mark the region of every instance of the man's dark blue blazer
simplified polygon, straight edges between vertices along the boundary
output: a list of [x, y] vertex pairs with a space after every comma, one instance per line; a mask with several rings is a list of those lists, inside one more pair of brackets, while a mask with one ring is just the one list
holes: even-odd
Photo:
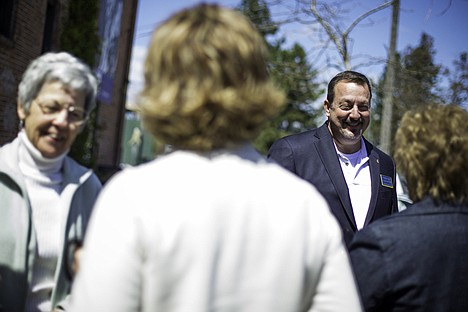
[[[342, 229], [345, 242], [348, 245], [357, 229], [348, 189], [335, 148], [333, 141], [326, 122], [321, 127], [279, 139], [271, 147], [268, 154], [268, 158], [272, 159], [285, 168], [313, 184], [325, 198]], [[380, 150], [364, 139], [369, 158], [372, 192], [369, 207], [364, 226], [373, 221], [397, 211], [397, 203], [395, 179], [396, 174], [395, 165], [391, 157]]]

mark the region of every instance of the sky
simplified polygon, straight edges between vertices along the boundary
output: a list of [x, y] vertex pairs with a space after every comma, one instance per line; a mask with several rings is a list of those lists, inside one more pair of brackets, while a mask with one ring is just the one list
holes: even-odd
[[[454, 60], [458, 59], [461, 52], [468, 52], [468, 0], [401, 0], [399, 22], [397, 46], [397, 51], [403, 51], [409, 46], [414, 47], [418, 45], [423, 31], [434, 38], [435, 58], [435, 63], [447, 67], [451, 67]], [[178, 10], [189, 7], [201, 2], [217, 3], [227, 7], [236, 7], [241, 0], [211, 0], [207, 1], [191, 0], [139, 0], [129, 78], [130, 82], [127, 94], [127, 102], [133, 103], [143, 84], [143, 64], [152, 31], [162, 22]], [[392, 11], [390, 7], [368, 17], [356, 27], [349, 35], [352, 40], [351, 51], [353, 69], [363, 73], [373, 80], [377, 80], [382, 74], [389, 44]], [[286, 46], [297, 42], [303, 46], [308, 53], [310, 62], [319, 72], [319, 81], [325, 84], [340, 70], [325, 64], [326, 55], [333, 60], [337, 56], [335, 48], [331, 46], [327, 49], [325, 54], [319, 54], [316, 26], [296, 23], [284, 25], [280, 29], [280, 35], [286, 38]], [[385, 2], [381, 0], [343, 1], [352, 4], [350, 11], [342, 21], [342, 25], [346, 28], [359, 16], [365, 12]], [[270, 7], [273, 20], [279, 20], [287, 7]], [[374, 65], [369, 65], [369, 59], [377, 60]], [[295, 0], [290, 0], [286, 5], [293, 5]]]

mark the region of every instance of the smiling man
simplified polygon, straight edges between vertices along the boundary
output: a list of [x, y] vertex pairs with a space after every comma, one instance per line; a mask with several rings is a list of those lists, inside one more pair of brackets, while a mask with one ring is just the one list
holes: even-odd
[[327, 98], [324, 102], [324, 108], [327, 120], [321, 127], [280, 139], [271, 146], [268, 157], [274, 160], [287, 169], [314, 185], [326, 199], [333, 213], [340, 223], [346, 243], [350, 242], [355, 232], [375, 220], [397, 211], [395, 180], [396, 171], [392, 158], [378, 149], [364, 138], [363, 134], [370, 123], [370, 111], [372, 95], [371, 86], [367, 77], [360, 73], [352, 71], [345, 71], [338, 74], [329, 82]]

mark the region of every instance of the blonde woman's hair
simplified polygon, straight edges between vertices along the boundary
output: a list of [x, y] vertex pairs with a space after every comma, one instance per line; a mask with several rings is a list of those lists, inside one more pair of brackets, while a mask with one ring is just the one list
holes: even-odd
[[175, 14], [154, 31], [145, 64], [145, 84], [139, 100], [139, 108], [144, 126], [158, 141], [182, 149], [205, 151], [236, 145], [253, 139], [262, 125], [279, 112], [285, 101], [284, 93], [276, 87], [270, 79], [267, 70], [267, 51], [263, 39], [254, 27], [241, 13], [215, 5], [202, 4]]
[[398, 170], [402, 172], [407, 180], [410, 198], [414, 201], [418, 201], [428, 195], [437, 202], [448, 202], [454, 204], [466, 203], [468, 199], [468, 180], [466, 176], [468, 172], [468, 112], [460, 107], [452, 105], [446, 106], [431, 106], [421, 111], [413, 111], [405, 113], [395, 137], [396, 149], [394, 155]]

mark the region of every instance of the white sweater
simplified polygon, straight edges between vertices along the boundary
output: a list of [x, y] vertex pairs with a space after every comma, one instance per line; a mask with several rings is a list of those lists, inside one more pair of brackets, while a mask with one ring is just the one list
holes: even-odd
[[31, 283], [27, 298], [26, 307], [27, 311], [51, 311], [51, 296], [52, 290], [55, 285], [54, 278], [59, 253], [61, 249], [61, 222], [62, 218], [61, 200], [62, 180], [63, 178], [61, 170], [65, 154], [53, 159], [44, 158], [28, 139], [26, 134], [23, 130], [19, 135], [21, 144], [20, 142], [18, 153], [19, 167], [25, 179], [27, 189], [32, 211], [32, 220], [37, 240], [37, 247]]
[[126, 170], [110, 181], [97, 202], [85, 243], [85, 253], [72, 294], [72, 311], [126, 311], [200, 312], [205, 311], [285, 311], [360, 311], [361, 307], [339, 228], [322, 196], [310, 185], [274, 164], [268, 163], [249, 146], [242, 149], [202, 155], [190, 152], [178, 151], [136, 168]]

